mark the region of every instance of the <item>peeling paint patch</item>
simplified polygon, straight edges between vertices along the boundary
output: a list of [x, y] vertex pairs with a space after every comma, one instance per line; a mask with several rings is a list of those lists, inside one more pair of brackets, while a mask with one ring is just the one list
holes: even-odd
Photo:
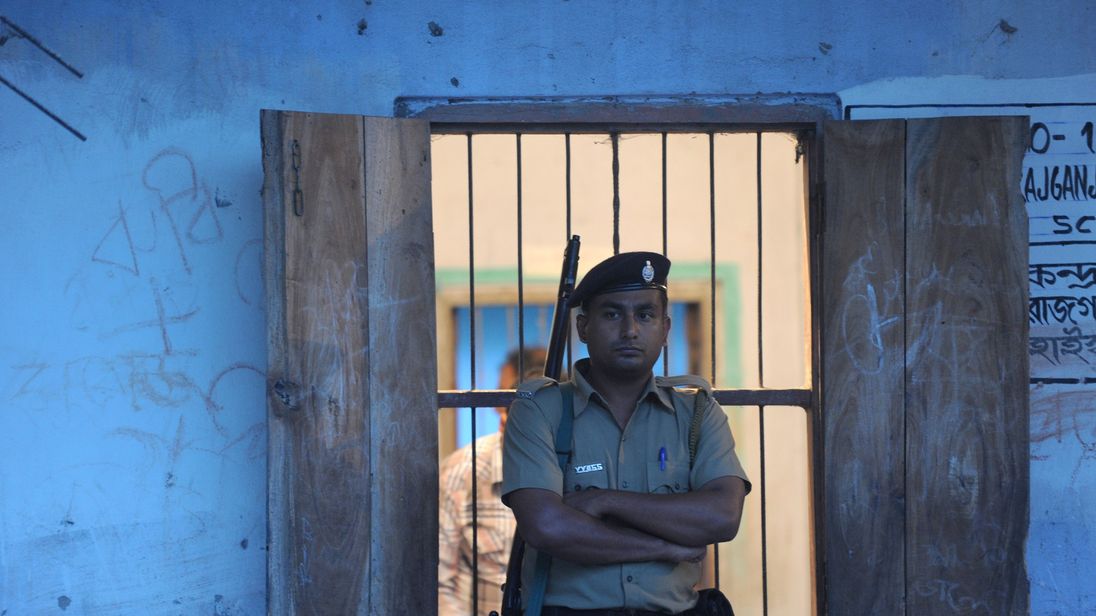
[[440, 25], [433, 21], [430, 21], [427, 25], [431, 36], [438, 37], [443, 36], [444, 30]]
[[63, 610], [66, 610], [70, 606], [72, 602], [70, 598], [64, 595], [60, 595], [57, 599], [58, 606]]

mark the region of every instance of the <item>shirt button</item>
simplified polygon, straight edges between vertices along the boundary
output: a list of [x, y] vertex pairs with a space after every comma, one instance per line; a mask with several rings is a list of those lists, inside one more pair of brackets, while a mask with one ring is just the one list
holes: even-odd
[[626, 578], [628, 582], [632, 582], [633, 581], [633, 577], [630, 575]]
[[574, 489], [575, 492], [581, 491], [581, 487], [579, 484], [575, 484]]
[[[628, 487], [628, 483], [627, 481], [623, 481], [622, 483], [622, 487], [626, 488]], [[629, 580], [630, 582], [630, 579]]]

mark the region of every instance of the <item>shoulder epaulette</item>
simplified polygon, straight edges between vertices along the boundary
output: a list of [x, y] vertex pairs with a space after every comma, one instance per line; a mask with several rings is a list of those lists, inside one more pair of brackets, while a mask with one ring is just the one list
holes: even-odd
[[533, 398], [538, 391], [549, 385], [558, 385], [557, 381], [548, 377], [539, 377], [525, 381], [518, 385], [516, 392], [518, 397], [529, 399]]
[[678, 388], [688, 388], [702, 390], [711, 394], [711, 386], [707, 380], [702, 377], [695, 375], [682, 375], [678, 376], [668, 377], [656, 376], [656, 386]]

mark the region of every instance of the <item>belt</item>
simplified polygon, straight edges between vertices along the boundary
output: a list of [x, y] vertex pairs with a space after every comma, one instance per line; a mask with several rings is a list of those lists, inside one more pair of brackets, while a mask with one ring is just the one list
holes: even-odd
[[667, 612], [628, 608], [577, 609], [570, 608], [559, 606], [544, 606], [541, 612], [542, 616], [669, 616]]

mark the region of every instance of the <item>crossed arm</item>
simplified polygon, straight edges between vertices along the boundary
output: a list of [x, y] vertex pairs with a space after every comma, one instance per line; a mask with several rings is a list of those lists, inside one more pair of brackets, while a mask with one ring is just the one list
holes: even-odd
[[737, 532], [746, 490], [745, 484], [739, 477], [727, 476], [709, 481], [697, 490], [681, 494], [653, 494], [612, 490], [587, 490], [562, 497], [549, 490], [530, 488], [517, 490], [508, 495], [508, 501], [515, 514], [521, 534], [529, 544], [558, 558], [582, 564], [601, 564], [658, 560], [671, 562], [698, 561], [703, 558], [707, 544], [732, 539]]

